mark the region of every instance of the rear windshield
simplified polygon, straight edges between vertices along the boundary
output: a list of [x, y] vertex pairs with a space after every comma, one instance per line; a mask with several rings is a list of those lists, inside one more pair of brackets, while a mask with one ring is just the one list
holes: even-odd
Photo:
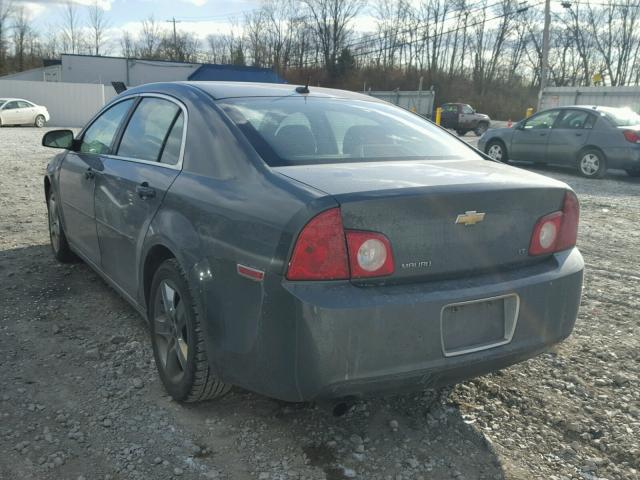
[[624, 108], [598, 108], [604, 115], [607, 118], [616, 126], [620, 127], [635, 126], [640, 125], [640, 116], [630, 109]]
[[472, 149], [421, 117], [394, 106], [366, 101], [296, 96], [286, 97], [263, 97], [228, 99], [220, 102], [223, 109], [242, 131], [268, 165], [274, 166], [365, 161], [377, 161], [425, 159], [430, 160], [467, 158], [476, 156]]

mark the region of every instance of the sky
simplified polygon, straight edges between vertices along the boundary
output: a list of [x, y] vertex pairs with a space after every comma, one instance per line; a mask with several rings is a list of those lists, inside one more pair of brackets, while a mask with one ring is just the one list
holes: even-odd
[[[233, 30], [235, 23], [242, 18], [243, 13], [258, 9], [261, 0], [98, 0], [99, 4], [105, 11], [110, 26], [109, 35], [111, 39], [110, 54], [115, 55], [120, 54], [119, 41], [123, 31], [128, 31], [134, 35], [140, 31], [142, 21], [152, 16], [167, 28], [172, 28], [172, 24], [166, 21], [175, 18], [179, 22], [176, 26], [178, 30], [191, 32], [204, 39], [211, 33], [228, 33]], [[37, 1], [13, 0], [15, 7], [24, 6], [29, 14], [34, 28], [44, 34], [55, 29], [62, 24], [62, 16], [67, 0], [41, 0]], [[374, 22], [371, 16], [365, 13], [359, 16], [355, 23], [356, 30], [371, 31]], [[84, 22], [86, 22], [86, 6], [92, 4], [94, 0], [72, 0], [79, 8]]]

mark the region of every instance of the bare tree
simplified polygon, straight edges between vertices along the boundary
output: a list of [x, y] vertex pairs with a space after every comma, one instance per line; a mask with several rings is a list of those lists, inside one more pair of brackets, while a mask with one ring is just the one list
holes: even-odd
[[102, 8], [97, 0], [93, 0], [95, 2], [87, 7], [88, 12], [89, 26], [91, 34], [93, 54], [98, 56], [105, 53], [105, 47], [107, 40], [106, 35], [110, 24], [106, 16], [106, 12]]
[[336, 68], [336, 62], [339, 54], [345, 45], [350, 33], [349, 27], [352, 21], [364, 5], [363, 0], [305, 0], [310, 15], [313, 20], [313, 28], [322, 52], [325, 66], [331, 76], [335, 76]]
[[62, 47], [64, 52], [74, 54], [81, 53], [83, 45], [82, 29], [80, 19], [80, 15], [76, 5], [70, 2], [65, 4], [62, 13], [61, 38]]
[[13, 18], [13, 42], [17, 69], [21, 71], [25, 69], [25, 55], [27, 47], [27, 41], [31, 30], [30, 25], [30, 21], [24, 7], [20, 7], [16, 12]]
[[153, 16], [150, 16], [142, 22], [142, 29], [140, 41], [140, 47], [139, 49], [141, 57], [151, 59], [156, 58], [163, 36], [161, 28]]
[[9, 0], [0, 0], [0, 72], [3, 72], [7, 70], [6, 65], [7, 44], [6, 40], [7, 34], [7, 22], [11, 14], [12, 10], [12, 2]]

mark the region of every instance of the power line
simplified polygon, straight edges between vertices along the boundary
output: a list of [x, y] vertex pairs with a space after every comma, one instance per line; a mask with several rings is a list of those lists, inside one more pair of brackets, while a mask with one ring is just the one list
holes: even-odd
[[[356, 56], [362, 56], [374, 53], [381, 53], [384, 51], [410, 45], [417, 42], [435, 38], [462, 30], [471, 27], [476, 26], [513, 15], [515, 12], [507, 12], [499, 15], [460, 27], [453, 28], [439, 33], [400, 43], [363, 52], [357, 52], [351, 55]], [[534, 8], [545, 2], [542, 0], [535, 4], [525, 8]], [[519, 9], [517, 12], [522, 13]]]

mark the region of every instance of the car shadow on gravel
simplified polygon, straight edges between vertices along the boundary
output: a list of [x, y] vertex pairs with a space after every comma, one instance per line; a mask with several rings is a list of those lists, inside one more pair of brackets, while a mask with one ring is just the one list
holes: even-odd
[[220, 434], [220, 428], [228, 432], [228, 423], [223, 419], [236, 419], [230, 431], [239, 431], [236, 443], [253, 452], [249, 461], [254, 472], [268, 472], [271, 476], [264, 478], [279, 478], [274, 462], [282, 459], [283, 452], [296, 452], [288, 456], [290, 469], [318, 468], [323, 472], [327, 480], [354, 478], [450, 479], [502, 479], [506, 477], [498, 456], [485, 436], [464, 418], [459, 406], [444, 398], [437, 400], [434, 405], [431, 392], [409, 394], [359, 400], [344, 416], [336, 417], [329, 405], [309, 403], [285, 403], [235, 388], [229, 395], [217, 401], [180, 407], [180, 420], [184, 427], [200, 434], [199, 440], [205, 448], [216, 443], [214, 439]]

